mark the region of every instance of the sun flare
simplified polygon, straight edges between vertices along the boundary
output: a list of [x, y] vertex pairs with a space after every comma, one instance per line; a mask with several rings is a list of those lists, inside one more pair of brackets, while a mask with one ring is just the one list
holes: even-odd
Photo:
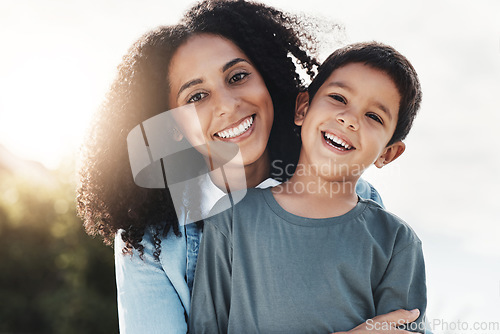
[[4, 95], [0, 103], [1, 112], [0, 119], [0, 142], [19, 157], [42, 162], [47, 168], [55, 168], [61, 163], [61, 159], [73, 154], [79, 145], [90, 116], [99, 103], [98, 94], [93, 87], [91, 73], [81, 59], [67, 55], [61, 56], [60, 50], [53, 50], [52, 54], [43, 53], [31, 54], [17, 60], [1, 78], [0, 85], [2, 91], [10, 93]]

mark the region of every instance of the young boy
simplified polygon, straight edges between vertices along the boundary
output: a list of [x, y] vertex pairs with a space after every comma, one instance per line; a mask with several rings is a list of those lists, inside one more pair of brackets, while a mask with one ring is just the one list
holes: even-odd
[[[422, 320], [426, 306], [425, 270], [420, 240], [408, 225], [372, 201], [359, 198], [355, 192], [355, 185], [363, 171], [372, 164], [380, 168], [398, 158], [406, 150], [402, 140], [406, 137], [421, 102], [421, 92], [417, 74], [408, 60], [391, 47], [377, 43], [359, 43], [337, 50], [325, 61], [308, 90], [297, 97], [295, 123], [301, 127], [302, 147], [297, 169], [289, 181], [271, 189], [250, 189], [243, 200], [227, 211], [206, 220], [196, 273], [190, 320], [190, 333], [329, 333], [349, 330], [371, 318], [400, 308], [420, 310], [420, 318], [408, 328], [423, 331]], [[380, 332], [389, 328], [372, 328]]]

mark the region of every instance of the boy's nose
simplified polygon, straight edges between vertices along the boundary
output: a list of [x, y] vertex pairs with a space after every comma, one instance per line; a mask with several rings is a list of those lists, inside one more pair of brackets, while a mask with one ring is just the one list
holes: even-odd
[[337, 121], [344, 126], [351, 130], [356, 131], [359, 129], [359, 125], [357, 117], [351, 112], [342, 112], [344, 113], [339, 113], [337, 116]]

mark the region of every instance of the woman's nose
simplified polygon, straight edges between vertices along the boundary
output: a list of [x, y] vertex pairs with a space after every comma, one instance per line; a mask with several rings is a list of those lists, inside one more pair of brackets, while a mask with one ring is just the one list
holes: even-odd
[[338, 114], [337, 117], [337, 121], [341, 124], [347, 128], [351, 130], [356, 131], [359, 129], [359, 124], [358, 119], [356, 115], [353, 111], [345, 111], [343, 112]]
[[239, 103], [239, 99], [231, 92], [227, 90], [221, 90], [214, 95], [216, 95], [215, 102], [214, 111], [217, 116], [222, 116], [230, 114], [234, 112], [237, 108]]

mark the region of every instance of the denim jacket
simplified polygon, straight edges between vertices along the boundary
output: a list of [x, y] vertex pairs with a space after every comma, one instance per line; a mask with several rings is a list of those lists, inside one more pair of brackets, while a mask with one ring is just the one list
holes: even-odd
[[[135, 249], [132, 256], [123, 254], [122, 250], [124, 246], [120, 231], [115, 238], [115, 260], [118, 301], [119, 325], [121, 334], [187, 333], [187, 318], [189, 314], [191, 293], [196, 263], [202, 232], [195, 224], [185, 224], [180, 227], [181, 237], [177, 237], [171, 232], [161, 240], [161, 252], [159, 262], [154, 260], [155, 247], [151, 240], [154, 233], [153, 229], [146, 229], [142, 242], [144, 252], [142, 261]], [[355, 190], [360, 197], [373, 200], [383, 205], [381, 198], [373, 186], [360, 178]], [[263, 188], [277, 184], [276, 182], [269, 184], [267, 179], [259, 186]], [[187, 215], [179, 220], [189, 220]]]

